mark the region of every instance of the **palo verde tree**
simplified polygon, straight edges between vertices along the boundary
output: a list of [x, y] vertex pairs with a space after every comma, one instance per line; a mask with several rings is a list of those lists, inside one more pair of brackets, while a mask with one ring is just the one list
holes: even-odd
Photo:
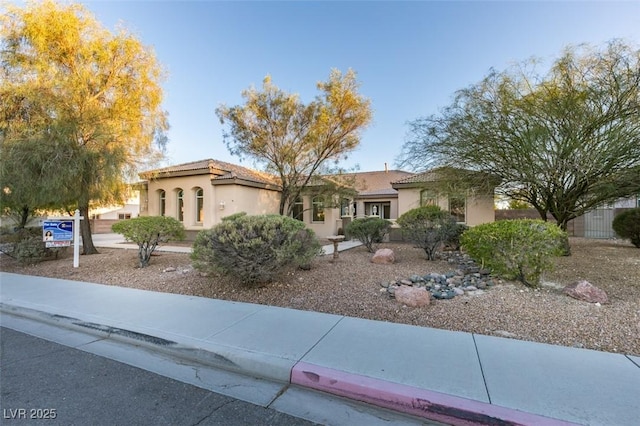
[[359, 145], [361, 131], [369, 124], [372, 115], [369, 101], [359, 94], [355, 71], [350, 70], [344, 74], [337, 70], [332, 70], [328, 81], [316, 84], [320, 94], [308, 104], [302, 103], [297, 95], [284, 92], [273, 84], [268, 76], [264, 79], [262, 91], [251, 88], [242, 92], [246, 104], [230, 107], [222, 105], [215, 111], [223, 125], [228, 124], [230, 129], [224, 133], [225, 143], [232, 154], [251, 158], [264, 165], [266, 170], [279, 178], [281, 197], [279, 208], [280, 214], [290, 215], [296, 199], [313, 180], [328, 169], [331, 163], [335, 164]]
[[[161, 109], [162, 93], [160, 85], [163, 73], [151, 50], [124, 29], [120, 29], [114, 34], [102, 27], [90, 13], [80, 5], [45, 1], [28, 3], [24, 8], [9, 5], [0, 19], [0, 94], [3, 99], [0, 130], [3, 151], [10, 150], [15, 161], [26, 156], [27, 150], [38, 150], [35, 158], [47, 159], [46, 163], [34, 164], [33, 191], [50, 195], [48, 200], [33, 198], [37, 204], [60, 207], [76, 207], [84, 217], [89, 218], [89, 205], [119, 202], [125, 193], [125, 185], [142, 163], [159, 156], [166, 140], [164, 133], [168, 127], [165, 112]], [[92, 241], [89, 220], [80, 222], [84, 254], [97, 253]], [[12, 194], [30, 190], [25, 185], [11, 190]]]
[[528, 203], [536, 209], [544, 221], [550, 212], [564, 231], [569, 221], [600, 205], [640, 192], [640, 50], [618, 41], [612, 41], [602, 49], [583, 46], [566, 49], [544, 75], [523, 64], [503, 72], [493, 71], [480, 82], [457, 93], [452, 104], [442, 110], [440, 114], [418, 119], [410, 123], [411, 133], [398, 160], [399, 164], [419, 169], [437, 164], [457, 167], [489, 173], [500, 181], [497, 191], [507, 198]]

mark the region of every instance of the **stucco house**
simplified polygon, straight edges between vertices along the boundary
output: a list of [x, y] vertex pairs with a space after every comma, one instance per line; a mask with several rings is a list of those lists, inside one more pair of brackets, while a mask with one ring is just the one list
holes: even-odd
[[[140, 215], [165, 215], [174, 217], [182, 222], [188, 231], [207, 229], [219, 223], [223, 217], [236, 213], [259, 214], [278, 213], [280, 194], [276, 176], [237, 165], [211, 159], [207, 159], [145, 172], [140, 175], [144, 182], [140, 185], [141, 195]], [[348, 220], [369, 216], [379, 216], [393, 221], [406, 211], [432, 200], [426, 196], [425, 187], [429, 185], [428, 179], [436, 177], [426, 174], [415, 174], [398, 170], [390, 170], [386, 168], [381, 171], [340, 174], [341, 180], [352, 186], [351, 195], [336, 201], [335, 206], [325, 206], [321, 197], [315, 195], [317, 187], [322, 184], [320, 180], [308, 187], [293, 207], [293, 217], [301, 220], [320, 237], [337, 234]], [[473, 225], [494, 220], [493, 211], [493, 193], [448, 198], [442, 195], [436, 200], [443, 209], [452, 210], [462, 222]]]

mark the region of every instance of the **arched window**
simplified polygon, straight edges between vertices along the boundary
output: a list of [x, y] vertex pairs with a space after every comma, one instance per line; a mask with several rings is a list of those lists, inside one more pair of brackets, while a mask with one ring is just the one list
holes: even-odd
[[196, 206], [196, 217], [195, 219], [197, 223], [202, 223], [204, 219], [204, 198], [203, 189], [201, 188], [196, 188], [195, 194]]
[[297, 220], [302, 221], [303, 221], [303, 214], [304, 210], [303, 205], [303, 201], [302, 197], [297, 197], [294, 202], [291, 217]]
[[183, 220], [184, 222], [184, 193], [182, 189], [178, 189], [176, 193], [177, 197], [177, 220], [182, 222]]
[[315, 222], [324, 222], [325, 215], [322, 197], [314, 197], [312, 201], [312, 221]]
[[159, 193], [159, 212], [160, 216], [165, 216], [166, 210], [166, 193], [164, 190], [160, 190]]

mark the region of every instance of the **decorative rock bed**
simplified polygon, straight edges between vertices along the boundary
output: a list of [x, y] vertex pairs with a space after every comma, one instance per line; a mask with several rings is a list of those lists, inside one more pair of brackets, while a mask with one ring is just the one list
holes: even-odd
[[406, 278], [388, 282], [382, 282], [380, 291], [385, 292], [391, 297], [395, 297], [395, 291], [401, 286], [410, 286], [424, 289], [430, 292], [434, 299], [453, 299], [455, 296], [464, 295], [474, 296], [483, 294], [486, 289], [496, 284], [497, 280], [490, 276], [490, 270], [482, 269], [471, 259], [466, 255], [456, 252], [446, 252], [441, 255], [441, 259], [445, 259], [452, 264], [457, 264], [457, 268], [449, 271], [444, 274], [434, 273], [423, 275], [416, 274]]

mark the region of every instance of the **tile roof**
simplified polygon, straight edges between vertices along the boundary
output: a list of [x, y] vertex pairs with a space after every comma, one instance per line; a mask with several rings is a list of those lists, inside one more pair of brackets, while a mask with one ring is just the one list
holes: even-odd
[[420, 173], [413, 174], [395, 181], [391, 184], [393, 188], [410, 187], [418, 186], [425, 183], [436, 182], [456, 183], [458, 185], [465, 185], [477, 188], [484, 187], [493, 189], [499, 184], [499, 180], [494, 176], [485, 172], [481, 172], [444, 166], [425, 171]]
[[311, 181], [309, 186], [313, 186], [322, 185], [323, 179], [330, 179], [338, 184], [349, 185], [353, 185], [360, 196], [396, 196], [397, 192], [391, 185], [393, 181], [412, 175], [412, 173], [399, 170], [389, 170], [385, 171], [360, 172], [350, 173], [344, 173], [337, 175], [325, 175], [317, 178]]
[[[230, 163], [211, 159], [197, 161], [170, 166], [141, 173], [141, 177], [145, 178], [179, 176], [183, 176], [187, 174], [203, 174], [210, 173], [216, 176], [212, 180], [221, 182], [233, 179], [238, 179], [262, 184], [277, 185], [279, 180], [277, 176]], [[393, 196], [398, 193], [391, 185], [396, 182], [402, 182], [415, 176], [413, 173], [399, 170], [346, 173], [335, 176], [336, 181], [344, 180], [349, 183], [354, 183], [355, 188], [361, 196]], [[332, 178], [332, 175], [326, 175], [312, 181], [311, 186], [321, 184], [323, 178]]]
[[424, 172], [415, 174], [411, 174], [403, 178], [393, 181], [392, 184], [400, 184], [415, 183], [434, 182], [438, 180], [439, 178], [438, 174], [436, 170], [430, 170]]
[[179, 174], [186, 172], [195, 172], [200, 171], [207, 172], [217, 175], [212, 180], [223, 180], [236, 178], [253, 182], [267, 184], [277, 184], [278, 180], [277, 177], [264, 172], [258, 171], [234, 164], [211, 159], [190, 162], [153, 170], [142, 173], [141, 176], [169, 176]]

